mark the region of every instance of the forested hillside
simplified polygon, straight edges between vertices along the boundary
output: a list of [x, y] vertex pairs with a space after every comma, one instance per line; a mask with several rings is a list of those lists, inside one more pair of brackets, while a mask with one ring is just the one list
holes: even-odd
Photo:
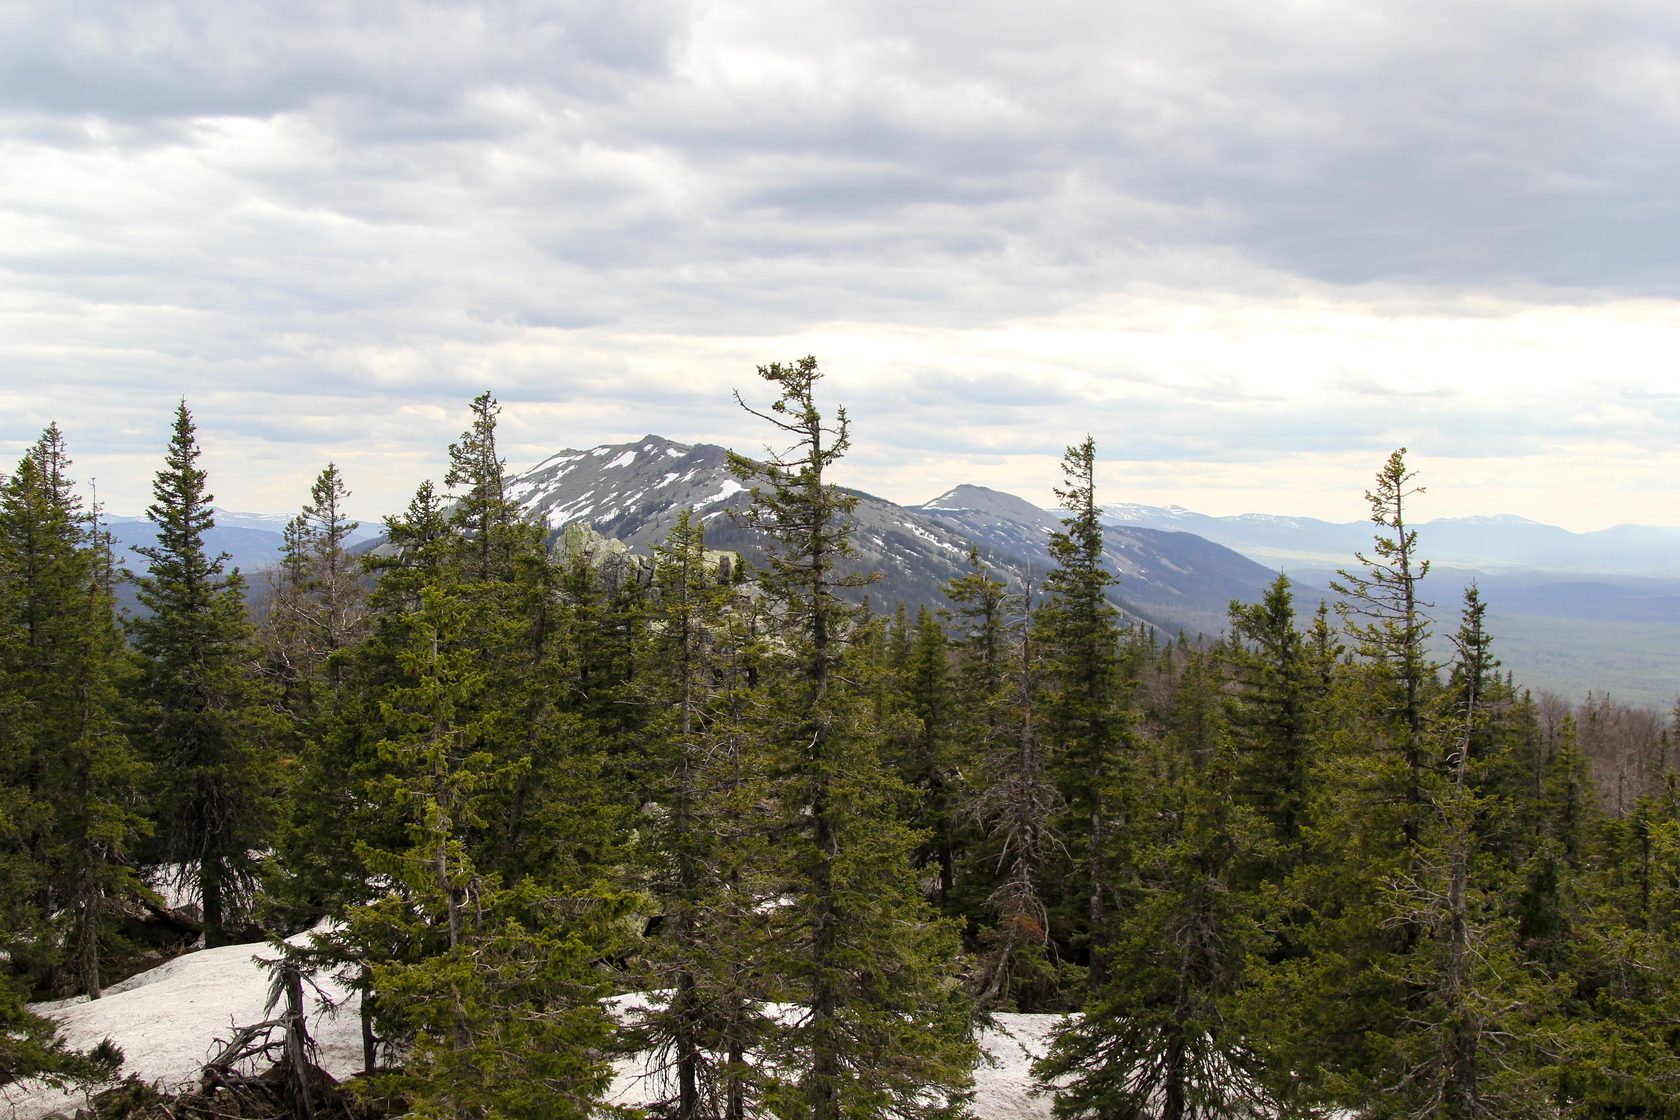
[[[782, 454], [762, 463], [730, 457], [744, 509], [728, 530], [685, 509], [641, 552], [612, 547], [579, 526], [550, 541], [497, 452], [497, 400], [475, 398], [442, 480], [422, 483], [369, 556], [351, 553], [350, 480], [327, 463], [289, 526], [271, 600], [255, 627], [242, 607], [242, 580], [210, 546], [212, 489], [185, 403], [156, 475], [139, 619], [119, 616], [111, 540], [76, 483], [64, 435], [52, 427], [0, 485], [0, 1080], [98, 1084], [118, 1075], [118, 1052], [71, 1052], [27, 1002], [82, 995], [187, 948], [295, 936], [277, 992], [327, 973], [362, 996], [365, 1071], [332, 1106], [366, 1116], [567, 1118], [599, 1115], [617, 1054], [656, 1054], [659, 1117], [957, 1118], [970, 1112], [977, 1025], [999, 1011], [1063, 1013], [1038, 1072], [1059, 1117], [1619, 1117], [1680, 1115], [1680, 713], [1533, 694], [1504, 670], [1479, 587], [1433, 608], [1419, 595], [1430, 544], [1409, 522], [1417, 481], [1399, 449], [1367, 484], [1374, 533], [1335, 578], [1340, 608], [1301, 612], [1285, 576], [1229, 609], [1221, 639], [1169, 637], [1120, 613], [1090, 437], [1068, 448], [1046, 569], [1025, 594], [974, 553], [942, 589], [944, 608], [882, 609], [853, 536], [858, 499], [830, 480], [853, 435], [811, 358], [763, 367], [742, 398]], [[136, 1090], [101, 1115], [174, 1116]], [[236, 1108], [240, 1084], [209, 1080], [199, 1101]], [[753, 563], [724, 545], [749, 527], [768, 545]], [[300, 1117], [314, 1109], [306, 1078], [284, 1109]], [[190, 911], [166, 907], [161, 887], [198, 900]]]

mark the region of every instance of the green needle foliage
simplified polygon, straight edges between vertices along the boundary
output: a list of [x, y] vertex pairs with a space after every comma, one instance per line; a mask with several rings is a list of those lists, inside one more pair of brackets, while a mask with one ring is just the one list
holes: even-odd
[[61, 433], [51, 426], [0, 489], [0, 707], [8, 715], [0, 729], [0, 786], [6, 790], [14, 846], [0, 864], [5, 878], [16, 877], [7, 895], [20, 902], [18, 929], [29, 934], [5, 947], [13, 968], [51, 969], [50, 991], [101, 995], [111, 949], [122, 949], [115, 928], [119, 910], [143, 893], [131, 862], [148, 825], [138, 800], [144, 768], [126, 733], [120, 693], [130, 666], [115, 616], [110, 551], [74, 491]]
[[[262, 652], [253, 645], [238, 576], [205, 546], [213, 515], [191, 416], [182, 405], [150, 512], [158, 525], [127, 650], [114, 621], [110, 548], [73, 491], [61, 435], [52, 427], [0, 485], [0, 1079], [33, 1075], [64, 1084], [108, 1075], [115, 1052], [70, 1053], [24, 999], [100, 990], [124, 968], [143, 860], [174, 865], [202, 889], [210, 944], [245, 933], [255, 891], [265, 922], [316, 934], [295, 956], [348, 982], [361, 998], [365, 1100], [400, 1114], [451, 1120], [600, 1117], [616, 1056], [651, 1062], [650, 1112], [678, 1120], [958, 1118], [971, 1108], [976, 1026], [990, 1010], [1071, 1010], [1036, 1070], [1060, 1120], [1359, 1116], [1386, 1120], [1680, 1116], [1680, 762], [1665, 715], [1531, 698], [1500, 672], [1480, 590], [1466, 591], [1449, 663], [1435, 664], [1405, 450], [1389, 455], [1368, 495], [1376, 542], [1339, 581], [1341, 629], [1325, 604], [1304, 620], [1282, 576], [1254, 603], [1231, 603], [1227, 636], [1194, 642], [1124, 625], [1104, 558], [1093, 441], [1069, 447], [1041, 603], [972, 557], [943, 610], [902, 605], [890, 621], [869, 619], [850, 541], [855, 498], [831, 481], [850, 439], [844, 411], [821, 412], [815, 359], [761, 368], [774, 449], [761, 464], [735, 458], [767, 549], [761, 570], [707, 550], [700, 522], [686, 512], [647, 559], [575, 523], [554, 533], [522, 516], [498, 448], [499, 404], [484, 392], [448, 454], [447, 490], [423, 484], [364, 564], [349, 558], [345, 482], [329, 464], [289, 528]], [[1608, 806], [1594, 772], [1616, 781]]]
[[279, 765], [272, 745], [285, 730], [256, 672], [259, 657], [243, 600], [244, 582], [238, 570], [225, 571], [225, 555], [211, 554], [204, 538], [215, 522], [192, 417], [183, 401], [177, 410], [165, 464], [155, 477], [148, 515], [157, 527], [157, 544], [136, 549], [149, 563], [137, 582], [144, 613], [132, 621], [132, 634], [140, 658], [138, 729], [154, 778], [152, 807], [157, 825], [157, 857], [200, 891], [206, 946], [221, 945], [241, 933], [247, 922], [258, 871], [258, 854], [270, 845], [280, 811]]
[[794, 1006], [793, 1019], [774, 1043], [767, 1067], [779, 1074], [764, 1098], [771, 1113], [834, 1120], [869, 1117], [927, 1117], [960, 1113], [966, 1105], [974, 1057], [969, 1004], [955, 978], [956, 933], [929, 908], [910, 861], [920, 838], [895, 817], [894, 806], [904, 802], [904, 788], [884, 768], [867, 698], [855, 684], [866, 652], [852, 648], [859, 615], [837, 592], [867, 581], [839, 573], [849, 551], [850, 513], [856, 502], [826, 478], [850, 442], [843, 408], [826, 422], [816, 405], [817, 360], [808, 357], [790, 365], [760, 367], [759, 374], [778, 394], [767, 411], [750, 410], [793, 447], [760, 465], [737, 457], [731, 465], [753, 484], [750, 520], [771, 538], [769, 561], [758, 582], [776, 618], [777, 661], [768, 735], [781, 754], [782, 847], [788, 896], [776, 913], [781, 947], [774, 969]]
[[1050, 685], [1046, 737], [1051, 745], [1067, 818], [1063, 832], [1069, 848], [1083, 866], [1074, 871], [1078, 901], [1083, 903], [1068, 918], [1085, 946], [1092, 984], [1100, 987], [1106, 966], [1102, 944], [1114, 894], [1111, 880], [1124, 876], [1124, 868], [1114, 864], [1129, 821], [1130, 753], [1119, 660], [1120, 615], [1107, 596], [1118, 579], [1105, 565], [1100, 510], [1095, 494], [1095, 444], [1090, 438], [1067, 449], [1062, 465], [1064, 481], [1055, 494], [1066, 512], [1048, 544], [1054, 565], [1045, 578], [1046, 602], [1036, 616], [1037, 643], [1047, 660]]

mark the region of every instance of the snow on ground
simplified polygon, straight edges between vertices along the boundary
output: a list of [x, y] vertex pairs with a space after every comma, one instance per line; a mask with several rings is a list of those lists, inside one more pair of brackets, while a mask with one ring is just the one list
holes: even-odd
[[[77, 1049], [87, 1049], [110, 1037], [125, 1053], [124, 1075], [131, 1073], [171, 1090], [195, 1084], [199, 1068], [217, 1052], [216, 1039], [229, 1039], [235, 1027], [264, 1022], [270, 975], [257, 961], [278, 956], [271, 946], [246, 944], [191, 952], [107, 989], [103, 998], [92, 1002], [85, 997], [34, 1006], [34, 1010], [58, 1022], [65, 1042]], [[360, 1019], [353, 1000], [333, 1019], [320, 1012], [312, 1016], [308, 1027], [319, 1045], [321, 1065], [336, 1076], [345, 1076], [361, 1067]], [[71, 1111], [85, 1102], [81, 1093], [67, 1093], [28, 1084], [0, 1089], [0, 1117], [33, 1120], [60, 1109]], [[321, 986], [334, 1001], [344, 999], [344, 990], [323, 979]]]
[[[1062, 1017], [1055, 1015], [998, 1014], [994, 1028], [982, 1031], [979, 1041], [985, 1058], [975, 1072], [975, 1113], [979, 1120], [1047, 1120], [1051, 1115], [1051, 1098], [1032, 1093], [1031, 1064], [1045, 1052], [1050, 1031]], [[675, 1094], [674, 1071], [651, 1068], [653, 1056], [646, 1054], [618, 1063], [606, 1099], [609, 1104], [638, 1107]], [[640, 994], [620, 997], [611, 1002], [613, 1013], [618, 1016], [647, 1004]]]
[[[276, 951], [265, 945], [240, 945], [192, 952], [114, 986], [99, 1000], [76, 999], [35, 1005], [34, 1010], [57, 1021], [67, 1044], [84, 1050], [109, 1037], [125, 1052], [123, 1072], [172, 1090], [194, 1085], [201, 1066], [217, 1052], [216, 1039], [229, 1039], [235, 1027], [264, 1021], [270, 977], [257, 961], [276, 957]], [[981, 1033], [981, 1047], [990, 1059], [977, 1069], [975, 1111], [980, 1120], [1048, 1120], [1051, 1100], [1031, 1093], [1030, 1064], [1042, 1053], [1057, 1016], [1000, 1014], [995, 1028]], [[335, 1017], [318, 1010], [309, 1023], [323, 1068], [342, 1079], [361, 1069], [361, 1040], [358, 1001], [325, 979], [321, 985], [329, 998], [342, 1004]], [[58, 1109], [70, 1112], [84, 1103], [83, 1095], [27, 1084], [0, 1088], [0, 1119], [37, 1120]], [[619, 1062], [608, 1100], [633, 1107], [663, 1094], [657, 1078], [647, 1076], [647, 1057]], [[613, 1001], [620, 1011], [640, 1001], [630, 995]]]

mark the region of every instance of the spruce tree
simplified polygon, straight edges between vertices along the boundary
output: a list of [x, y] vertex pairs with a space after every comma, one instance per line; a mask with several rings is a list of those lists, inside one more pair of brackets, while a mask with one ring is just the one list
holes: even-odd
[[268, 745], [281, 728], [255, 674], [258, 656], [243, 602], [244, 581], [237, 570], [225, 570], [226, 555], [210, 553], [204, 537], [215, 521], [192, 417], [184, 401], [178, 406], [164, 466], [155, 477], [148, 516], [157, 527], [157, 543], [136, 549], [149, 563], [137, 582], [144, 613], [132, 622], [133, 641], [141, 656], [136, 716], [145, 754], [153, 767], [152, 801], [157, 823], [157, 857], [200, 892], [206, 945], [223, 944], [244, 925], [257, 873], [258, 854], [270, 845], [279, 807], [278, 767]]
[[346, 666], [343, 659], [333, 660], [359, 640], [363, 626], [365, 597], [361, 563], [350, 553], [348, 541], [359, 525], [343, 508], [350, 493], [334, 463], [328, 463], [312, 484], [309, 500], [285, 528], [282, 557], [275, 574], [266, 635], [287, 708], [300, 720], [314, 717], [323, 701], [321, 690], [334, 691], [342, 684]]
[[1341, 573], [1337, 608], [1355, 645], [1356, 658], [1340, 662], [1322, 610], [1305, 643], [1312, 674], [1324, 689], [1306, 780], [1308, 795], [1302, 829], [1303, 848], [1278, 903], [1281, 956], [1253, 975], [1252, 1006], [1270, 1006], [1274, 1021], [1266, 1043], [1276, 1067], [1298, 1071], [1290, 1091], [1307, 1103], [1365, 1107], [1390, 1066], [1399, 1027], [1427, 998], [1427, 983], [1413, 974], [1416, 952], [1426, 939], [1426, 915], [1397, 897], [1393, 884], [1415, 880], [1446, 750], [1429, 732], [1438, 683], [1425, 645], [1430, 625], [1418, 585], [1428, 568], [1408, 519], [1409, 500], [1419, 491], [1401, 450], [1389, 456], [1366, 495], [1376, 529], [1373, 555], [1355, 553], [1363, 569]]
[[907, 746], [900, 766], [903, 779], [918, 795], [908, 823], [928, 838], [915, 855], [916, 866], [932, 868], [932, 900], [938, 908], [949, 913], [956, 884], [956, 866], [961, 840], [956, 788], [961, 767], [959, 748], [952, 735], [956, 700], [953, 694], [946, 634], [931, 610], [924, 606], [918, 611], [899, 685], [911, 720]]
[[608, 1021], [599, 1001], [605, 976], [598, 962], [618, 954], [625, 894], [612, 880], [622, 824], [603, 786], [601, 761], [589, 721], [570, 709], [568, 619], [539, 531], [503, 500], [502, 464], [494, 451], [494, 401], [486, 395], [474, 402], [474, 425], [452, 449], [451, 479], [462, 499], [450, 510], [429, 484], [421, 487], [405, 515], [388, 522], [391, 549], [374, 562], [367, 640], [343, 658], [344, 676], [305, 768], [320, 779], [335, 834], [300, 826], [290, 850], [343, 927], [317, 941], [318, 963], [350, 972], [370, 1015], [364, 1057], [372, 1065], [376, 1033], [406, 1061], [378, 1083], [404, 1095], [422, 1115], [567, 1116], [589, 1113], [605, 1086]]
[[1267, 873], [1272, 880], [1281, 881], [1299, 860], [1308, 795], [1308, 780], [1317, 694], [1304, 638], [1296, 628], [1293, 596], [1287, 576], [1279, 575], [1258, 604], [1231, 603], [1232, 658], [1235, 671], [1232, 724], [1237, 763], [1235, 778], [1238, 794], [1268, 822], [1275, 847]]
[[815, 402], [818, 362], [812, 357], [758, 369], [777, 395], [767, 410], [747, 408], [793, 447], [761, 464], [733, 456], [733, 469], [753, 483], [749, 519], [769, 536], [768, 561], [758, 580], [778, 619], [783, 656], [771, 734], [786, 759], [782, 848], [787, 861], [789, 903], [777, 913], [787, 954], [778, 958], [788, 995], [799, 1007], [766, 1065], [787, 1079], [767, 1089], [767, 1106], [777, 1113], [809, 1115], [814, 1120], [945, 1115], [964, 1107], [975, 1054], [967, 1002], [951, 982], [957, 947], [953, 929], [933, 915], [909, 863], [916, 839], [892, 814], [901, 787], [884, 771], [865, 705], [845, 672], [857, 613], [837, 592], [862, 581], [841, 575], [837, 566], [849, 554], [850, 514], [855, 501], [827, 478], [850, 442], [844, 409], [826, 422]]
[[1515, 923], [1501, 911], [1486, 882], [1499, 882], [1497, 864], [1480, 850], [1477, 821], [1488, 814], [1490, 799], [1474, 783], [1477, 746], [1486, 742], [1496, 666], [1485, 624], [1485, 607], [1474, 585], [1466, 591], [1460, 626], [1454, 638], [1453, 678], [1458, 686], [1442, 695], [1442, 710], [1431, 720], [1444, 747], [1445, 772], [1424, 778], [1429, 810], [1411, 871], [1391, 879], [1388, 926], [1420, 931], [1400, 964], [1408, 988], [1407, 1013], [1399, 1019], [1379, 1073], [1369, 1082], [1366, 1110], [1375, 1115], [1438, 1116], [1461, 1120], [1506, 1117], [1516, 1120], [1541, 1114], [1550, 1106], [1560, 1048], [1548, 1022], [1559, 1000], [1547, 977], [1525, 970], [1514, 943]]
[[[141, 893], [131, 862], [146, 823], [136, 803], [143, 770], [121, 717], [118, 688], [127, 670], [126, 651], [116, 621], [109, 550], [73, 489], [61, 433], [52, 425], [0, 489], [0, 659], [8, 717], [0, 728], [13, 833], [20, 842], [6, 865], [29, 870], [33, 933], [49, 922], [58, 928], [29, 940], [36, 947], [48, 946], [53, 962], [93, 999], [101, 995], [104, 951], [114, 936], [115, 907]], [[8, 949], [14, 968], [29, 961], [31, 951], [21, 942]]]
[[1124, 837], [1128, 781], [1126, 751], [1128, 729], [1121, 699], [1119, 611], [1107, 597], [1117, 578], [1104, 563], [1102, 525], [1094, 488], [1095, 441], [1088, 439], [1067, 449], [1062, 465], [1064, 481], [1055, 493], [1066, 514], [1048, 542], [1054, 565], [1045, 577], [1046, 602], [1037, 615], [1039, 645], [1048, 661], [1052, 683], [1047, 728], [1053, 744], [1061, 791], [1070, 813], [1064, 834], [1071, 850], [1083, 857], [1084, 866], [1076, 876], [1084, 908], [1078, 919], [1087, 949], [1092, 985], [1101, 986], [1105, 966], [1101, 943], [1113, 894], [1111, 848]]
[[410, 640], [410, 617], [420, 609], [422, 591], [446, 580], [454, 550], [446, 510], [431, 483], [422, 483], [403, 513], [385, 519], [388, 549], [368, 555], [364, 564], [377, 581], [367, 601], [362, 640], [340, 654], [333, 675], [343, 678], [341, 686], [321, 697], [322, 707], [308, 729], [299, 763], [298, 795], [277, 841], [278, 857], [265, 884], [270, 906], [290, 928], [311, 926], [324, 916], [334, 919], [334, 929], [316, 936], [308, 953], [292, 953], [313, 970], [330, 970], [360, 995], [364, 1071], [373, 1073], [380, 1059], [376, 1021], [382, 1014], [371, 976], [373, 962], [418, 959], [431, 949], [424, 941], [395, 934], [376, 938], [346, 922], [356, 907], [370, 906], [386, 895], [386, 881], [367, 867], [365, 852], [400, 852], [407, 845], [406, 817], [371, 794], [388, 769], [377, 747], [388, 734], [385, 707], [404, 678], [400, 652]]
[[757, 1105], [761, 1086], [756, 1064], [774, 1025], [766, 1004], [771, 983], [762, 963], [771, 953], [769, 899], [777, 890], [772, 854], [768, 758], [755, 727], [766, 697], [748, 685], [754, 665], [761, 660], [753, 601], [722, 574], [721, 559], [705, 550], [702, 526], [684, 509], [665, 541], [654, 549], [652, 624], [643, 630], [640, 680], [655, 714], [648, 722], [651, 802], [642, 811], [645, 855], [663, 919], [646, 955], [651, 1004], [633, 1018], [633, 1036], [641, 1048], [669, 1057], [662, 1065], [676, 1091], [667, 1107], [678, 1120], [718, 1117], [740, 1120]]
[[1363, 570], [1341, 570], [1330, 586], [1342, 598], [1337, 605], [1371, 672], [1368, 678], [1378, 689], [1373, 698], [1381, 711], [1391, 714], [1387, 728], [1377, 729], [1403, 761], [1407, 813], [1401, 824], [1406, 845], [1415, 844], [1421, 827], [1424, 773], [1433, 764], [1425, 743], [1430, 688], [1435, 682], [1435, 669], [1427, 647], [1432, 625], [1418, 584], [1429, 574], [1430, 562], [1419, 556], [1417, 530], [1408, 527], [1408, 500], [1425, 491], [1405, 462], [1406, 448], [1393, 451], [1376, 477], [1375, 487], [1365, 493], [1377, 531], [1372, 556], [1358, 551], [1354, 557]]
[[957, 727], [973, 769], [963, 786], [964, 809], [983, 833], [968, 858], [970, 876], [985, 885], [984, 909], [993, 919], [989, 925], [976, 913], [981, 955], [975, 983], [977, 1005], [983, 1009], [1013, 1005], [1025, 1011], [1056, 1002], [1063, 986], [1053, 944], [1045, 880], [1058, 841], [1054, 823], [1063, 806], [1040, 738], [1037, 715], [1043, 672], [1032, 638], [1030, 590], [1015, 596], [983, 566], [977, 552], [970, 551], [970, 572], [948, 584], [945, 592], [952, 603], [961, 698]]
[[1171, 679], [1165, 733], [1146, 748], [1150, 756], [1130, 841], [1133, 879], [1126, 909], [1110, 916], [1107, 943], [1108, 969], [1094, 983], [1083, 1013], [1059, 1028], [1034, 1074], [1054, 1093], [1057, 1118], [1148, 1117], [1158, 1120], [1259, 1120], [1278, 1115], [1272, 1087], [1280, 1078], [1236, 1014], [1250, 963], [1269, 950], [1250, 865], [1267, 829], [1237, 794], [1235, 755], [1225, 718], [1221, 668], [1214, 653], [1188, 650], [1174, 654], [1183, 671], [1166, 670]]

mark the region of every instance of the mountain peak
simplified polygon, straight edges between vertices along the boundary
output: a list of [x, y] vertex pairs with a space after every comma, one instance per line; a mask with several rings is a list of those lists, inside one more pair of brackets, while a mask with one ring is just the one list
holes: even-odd
[[906, 507], [920, 512], [973, 512], [1030, 521], [1043, 516], [1042, 510], [1023, 499], [1011, 494], [972, 484], [962, 484], [925, 503]]

